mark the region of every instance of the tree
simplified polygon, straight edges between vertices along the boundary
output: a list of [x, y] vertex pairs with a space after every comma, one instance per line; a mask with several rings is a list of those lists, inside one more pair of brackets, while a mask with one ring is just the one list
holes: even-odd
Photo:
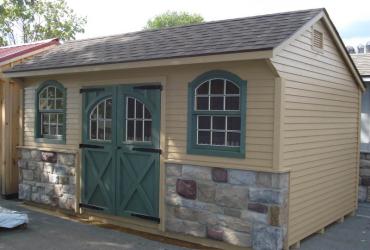
[[0, 7], [0, 45], [7, 45], [30, 42], [58, 37], [62, 40], [68, 40], [75, 39], [76, 34], [84, 32], [84, 27], [86, 23], [86, 17], [78, 17], [75, 13], [67, 4], [64, 0], [2, 0]]
[[204, 18], [198, 14], [192, 14], [185, 12], [168, 11], [160, 15], [156, 16], [152, 19], [148, 20], [146, 27], [143, 29], [156, 29], [161, 28], [178, 26], [190, 24], [196, 24], [204, 22]]

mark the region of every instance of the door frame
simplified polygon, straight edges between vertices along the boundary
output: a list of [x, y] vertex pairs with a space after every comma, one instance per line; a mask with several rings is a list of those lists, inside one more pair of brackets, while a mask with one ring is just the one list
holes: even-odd
[[[165, 225], [164, 220], [166, 211], [165, 210], [165, 165], [167, 153], [166, 140], [166, 130], [165, 126], [166, 114], [166, 93], [167, 77], [163, 76], [151, 77], [117, 80], [108, 82], [103, 80], [102, 81], [92, 82], [88, 85], [82, 85], [79, 89], [84, 89], [104, 87], [115, 86], [132, 86], [155, 85], [161, 85], [163, 89], [159, 92], [161, 97], [160, 104], [160, 114], [159, 143], [162, 153], [159, 157], [159, 198], [158, 205], [160, 222], [158, 223], [138, 218], [115, 216], [96, 212], [87, 208], [83, 208], [78, 205], [81, 203], [82, 191], [82, 171], [83, 161], [82, 157], [79, 157], [79, 164], [80, 168], [78, 172], [77, 181], [77, 201], [78, 211], [85, 214], [103, 218], [113, 219], [126, 224], [130, 224], [134, 226], [139, 223], [152, 228], [164, 232], [165, 230]], [[80, 99], [81, 106], [80, 115], [81, 122], [80, 131], [81, 131], [80, 138], [81, 144], [83, 140], [83, 124], [82, 120], [84, 111], [82, 107], [83, 101], [82, 94], [81, 92]], [[82, 155], [82, 149], [80, 149], [78, 154]]]

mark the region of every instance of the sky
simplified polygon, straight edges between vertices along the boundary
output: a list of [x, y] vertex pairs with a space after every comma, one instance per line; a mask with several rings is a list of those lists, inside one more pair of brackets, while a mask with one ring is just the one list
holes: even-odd
[[260, 0], [256, 1], [242, 0], [163, 0], [67, 0], [68, 4], [75, 10], [77, 14], [87, 17], [87, 24], [85, 33], [77, 36], [78, 39], [124, 33], [141, 30], [146, 24], [147, 20], [167, 11], [185, 11], [200, 14], [207, 21], [219, 20], [265, 14], [305, 9], [325, 7], [343, 39], [346, 45], [356, 46], [360, 43], [365, 44], [370, 40], [370, 0], [354, 0], [350, 1], [338, 0]]

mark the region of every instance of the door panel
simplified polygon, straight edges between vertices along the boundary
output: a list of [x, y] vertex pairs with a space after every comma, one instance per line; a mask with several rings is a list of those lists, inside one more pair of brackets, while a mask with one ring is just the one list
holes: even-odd
[[[146, 89], [131, 87], [122, 87], [119, 92], [119, 101], [124, 109], [118, 111], [118, 118], [122, 127], [119, 131], [118, 144], [120, 149], [118, 151], [118, 185], [117, 194], [118, 214], [122, 215], [135, 214], [143, 215], [153, 217], [158, 217], [159, 185], [159, 152], [141, 152], [134, 149], [158, 149], [160, 144], [159, 136], [160, 126], [160, 90], [156, 89]], [[134, 122], [134, 138], [128, 136], [129, 127], [128, 122]], [[142, 133], [142, 137], [137, 135]]]
[[[113, 126], [111, 139], [100, 138], [100, 134], [107, 132], [106, 131], [103, 124], [103, 131], [95, 126], [90, 126], [94, 122], [97, 124], [103, 122], [104, 125], [104, 119], [99, 120], [93, 119], [96, 109], [101, 107], [100, 104], [110, 100], [115, 101], [114, 91], [112, 87], [108, 88], [90, 89], [84, 93], [83, 100], [84, 113], [83, 118], [83, 143], [85, 146], [82, 152], [83, 171], [82, 194], [82, 202], [85, 204], [95, 206], [104, 209], [106, 212], [114, 214], [115, 210], [115, 197], [116, 193], [115, 184], [116, 169], [115, 166], [116, 156], [115, 151], [116, 151], [114, 135], [116, 132]], [[112, 116], [111, 120], [115, 120], [115, 108], [113, 105]]]
[[[83, 141], [85, 147], [82, 154], [83, 166], [83, 192], [82, 197], [83, 203], [101, 208], [105, 212], [117, 215], [130, 216], [158, 217], [159, 189], [159, 164], [160, 100], [160, 89], [135, 88], [137, 86], [116, 86], [90, 90], [84, 93], [83, 101], [84, 109], [83, 132], [84, 136]], [[111, 104], [111, 116], [104, 113]]]

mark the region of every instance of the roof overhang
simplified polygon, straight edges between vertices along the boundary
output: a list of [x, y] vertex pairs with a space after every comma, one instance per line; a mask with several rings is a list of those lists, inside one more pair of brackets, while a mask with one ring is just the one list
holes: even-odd
[[274, 49], [273, 54], [276, 55], [286, 46], [293, 40], [297, 38], [303, 31], [307, 29], [320, 20], [323, 20], [327, 27], [329, 32], [334, 40], [338, 48], [341, 53], [344, 60], [353, 76], [361, 91], [365, 91], [365, 86], [362, 78], [354, 62], [348, 52], [338, 32], [325, 9], [324, 9], [312, 19], [303, 26], [293, 35], [278, 46]]
[[70, 67], [37, 70], [33, 70], [14, 72], [4, 72], [5, 76], [12, 78], [41, 76], [65, 74], [81, 73], [86, 72], [107, 71], [112, 70], [133, 69], [157, 67], [172, 66], [199, 64], [210, 63], [227, 62], [249, 60], [269, 59], [273, 57], [273, 48], [264, 50], [236, 53], [228, 53], [212, 55], [198, 56], [175, 58], [150, 60], [129, 62], [105, 64]]

